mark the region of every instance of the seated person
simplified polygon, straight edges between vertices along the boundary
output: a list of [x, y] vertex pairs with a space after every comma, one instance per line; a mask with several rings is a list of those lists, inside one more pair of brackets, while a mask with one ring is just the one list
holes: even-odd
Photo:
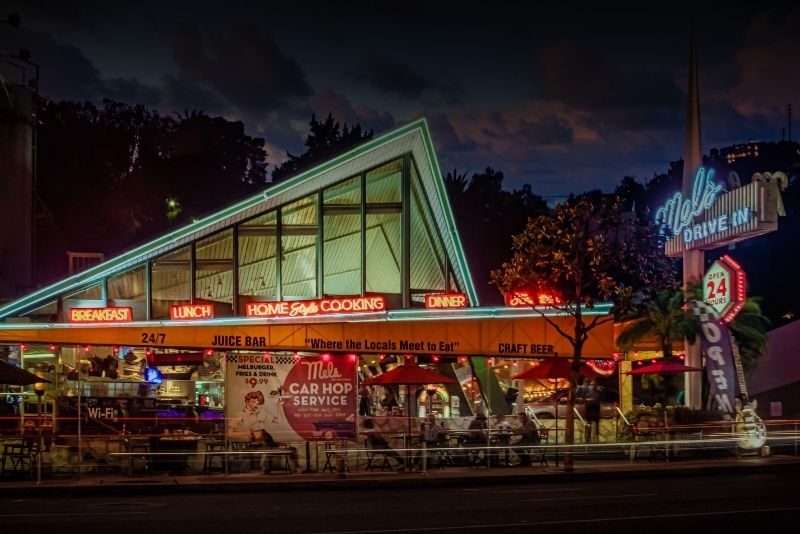
[[520, 457], [520, 466], [527, 466], [531, 465], [529, 451], [531, 446], [538, 446], [540, 443], [540, 437], [538, 429], [534, 422], [529, 419], [526, 413], [521, 413], [518, 415], [520, 426], [515, 433], [521, 436], [513, 448], [514, 452]]
[[399, 465], [400, 469], [404, 469], [405, 465], [405, 461], [402, 455], [390, 447], [386, 439], [375, 426], [372, 419], [364, 419], [363, 424], [365, 431], [367, 446], [372, 449], [381, 450], [383, 454], [394, 459]]
[[435, 415], [431, 412], [426, 418], [422, 425], [423, 440], [427, 447], [431, 448], [439, 445], [445, 435], [443, 428], [438, 422]]
[[469, 433], [464, 443], [486, 443], [486, 436], [484, 431], [488, 428], [486, 415], [478, 413], [468, 426]]

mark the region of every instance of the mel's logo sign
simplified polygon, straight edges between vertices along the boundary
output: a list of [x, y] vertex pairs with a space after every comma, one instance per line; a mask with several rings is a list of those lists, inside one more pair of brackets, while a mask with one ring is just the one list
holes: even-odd
[[170, 315], [172, 320], [205, 319], [214, 317], [214, 308], [212, 304], [180, 304], [178, 305], [172, 305], [170, 309]]
[[750, 221], [752, 215], [748, 207], [743, 207], [696, 224], [694, 222], [695, 218], [713, 206], [719, 194], [722, 190], [722, 186], [713, 181], [713, 170], [706, 171], [701, 166], [696, 175], [690, 198], [684, 198], [681, 192], [676, 193], [660, 208], [656, 211], [655, 218], [656, 224], [663, 224], [675, 236], [682, 235], [684, 243], [688, 244], [746, 224]]
[[313, 300], [291, 301], [251, 302], [246, 304], [245, 310], [248, 317], [303, 317], [321, 315], [352, 313], [381, 312], [386, 310], [385, 298], [381, 296], [367, 296], [365, 297], [350, 297]]
[[132, 308], [128, 307], [108, 307], [106, 308], [70, 308], [69, 313], [69, 321], [73, 323], [97, 323], [120, 322], [127, 322], [132, 321]]
[[437, 309], [460, 308], [466, 307], [468, 302], [466, 294], [460, 293], [442, 293], [440, 294], [429, 294], [425, 296], [425, 305], [426, 309]]

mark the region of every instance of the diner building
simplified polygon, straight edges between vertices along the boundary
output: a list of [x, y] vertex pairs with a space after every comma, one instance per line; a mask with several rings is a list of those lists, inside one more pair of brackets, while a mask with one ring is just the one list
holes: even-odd
[[[508, 414], [548, 393], [558, 381], [513, 382], [510, 378], [542, 358], [571, 357], [571, 347], [552, 325], [571, 328], [571, 319], [527, 300], [508, 307], [480, 308], [426, 122], [421, 119], [369, 140], [342, 154], [215, 213], [79, 273], [0, 306], [0, 358], [47, 379], [43, 386], [0, 385], [0, 431], [6, 440], [43, 432], [51, 470], [82, 471], [122, 466], [152, 468], [133, 460], [137, 438], [147, 442], [148, 451], [170, 450], [170, 439], [206, 452], [182, 467], [208, 470], [212, 452], [285, 446], [297, 469], [323, 469], [326, 459], [320, 444], [343, 439], [360, 448], [363, 418], [375, 419], [383, 430], [418, 428], [417, 418], [433, 412], [451, 429], [465, 427], [474, 416]], [[391, 383], [365, 386], [400, 365], [419, 366], [449, 379], [438, 383]], [[613, 326], [610, 321], [594, 329], [583, 351], [601, 369], [613, 355]], [[586, 314], [609, 314], [609, 306], [599, 305]]]

